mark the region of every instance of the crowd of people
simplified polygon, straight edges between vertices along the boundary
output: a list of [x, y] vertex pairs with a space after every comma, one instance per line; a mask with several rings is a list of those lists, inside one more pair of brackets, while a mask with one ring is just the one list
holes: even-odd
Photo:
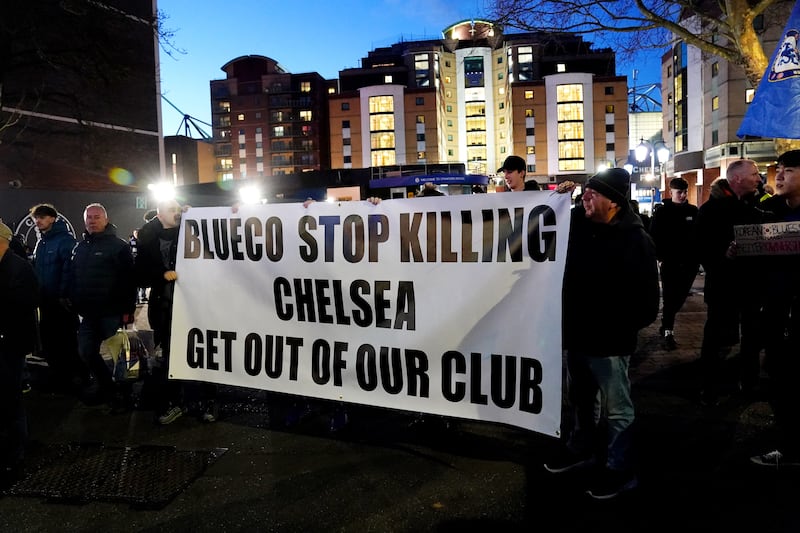
[[[764, 350], [772, 405], [781, 434], [777, 449], [751, 458], [755, 464], [774, 466], [800, 463], [800, 394], [793, 385], [794, 372], [800, 369], [799, 255], [751, 256], [738, 253], [734, 233], [735, 225], [800, 221], [800, 149], [784, 153], [778, 158], [774, 196], [764, 196], [756, 163], [744, 158], [729, 165], [725, 176], [713, 182], [710, 198], [698, 208], [687, 201], [688, 183], [680, 177], [669, 181], [670, 196], [646, 224], [628, 198], [631, 178], [624, 169], [612, 168], [590, 177], [572, 211], [563, 285], [563, 344], [565, 355], [568, 416], [563, 417], [563, 447], [543, 467], [555, 475], [591, 467], [595, 473], [586, 494], [597, 499], [610, 499], [638, 485], [634, 432], [635, 412], [629, 375], [630, 360], [637, 347], [639, 332], [657, 319], [662, 300], [660, 332], [666, 349], [676, 349], [675, 316], [685, 301], [701, 265], [704, 272], [707, 316], [700, 355], [703, 388], [699, 397], [704, 405], [714, 405], [720, 396], [721, 363], [734, 346], [739, 344], [737, 390], [749, 395], [761, 386], [760, 352]], [[130, 409], [126, 396], [100, 352], [101, 343], [131, 322], [141, 287], [149, 287], [148, 318], [162, 365], [155, 372], [156, 422], [167, 425], [186, 413], [184, 383], [167, 379], [178, 232], [183, 208], [176, 200], [161, 202], [152, 218], [137, 233], [135, 242], [120, 239], [102, 204], [89, 204], [84, 211], [85, 230], [80, 241], [71, 236], [53, 205], [41, 203], [30, 210], [40, 236], [31, 261], [12, 250], [13, 232], [0, 222], [0, 289], [5, 299], [0, 318], [0, 423], [3, 476], [8, 476], [21, 465], [27, 433], [21, 386], [26, 355], [37, 349], [48, 363], [51, 388], [79, 395], [85, 402], [108, 403], [113, 409]], [[511, 155], [501, 168], [510, 191], [537, 190], [526, 183], [524, 159]], [[200, 383], [201, 419], [212, 423], [217, 417], [214, 385]], [[434, 186], [425, 185], [419, 195], [442, 195]], [[557, 191], [572, 194], [575, 185], [567, 181]]]

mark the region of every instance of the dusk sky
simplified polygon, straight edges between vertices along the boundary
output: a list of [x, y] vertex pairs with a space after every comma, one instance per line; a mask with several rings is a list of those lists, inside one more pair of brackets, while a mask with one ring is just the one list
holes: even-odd
[[[327, 79], [338, 77], [339, 70], [359, 66], [360, 60], [372, 49], [401, 41], [440, 37], [443, 29], [463, 20], [486, 18], [485, 0], [345, 0], [338, 2], [327, 0], [286, 1], [266, 0], [233, 0], [224, 3], [186, 0], [158, 0], [158, 9], [168, 15], [164, 27], [174, 32], [172, 57], [161, 51], [162, 94], [182, 112], [176, 111], [169, 103], [162, 101], [164, 135], [184, 134], [183, 113], [211, 124], [209, 81], [224, 78], [221, 66], [242, 55], [263, 55], [276, 60], [290, 73], [317, 72]], [[636, 67], [640, 70], [637, 86], [659, 82], [660, 53], [653, 52], [638, 60]], [[632, 76], [633, 67], [617, 61], [618, 75]], [[211, 126], [201, 125], [207, 133], [211, 135]], [[190, 136], [199, 137], [193, 130]]]

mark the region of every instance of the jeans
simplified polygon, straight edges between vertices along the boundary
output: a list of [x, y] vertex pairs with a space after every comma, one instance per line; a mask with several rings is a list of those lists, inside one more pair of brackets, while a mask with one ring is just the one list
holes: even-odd
[[112, 336], [122, 326], [121, 317], [116, 316], [108, 317], [83, 317], [78, 330], [78, 347], [80, 355], [97, 381], [100, 394], [111, 394], [114, 388], [112, 372], [100, 353], [100, 346], [102, 341]]
[[[629, 355], [603, 357], [589, 356], [568, 351], [567, 355], [569, 398], [573, 412], [573, 427], [569, 435], [567, 446], [573, 452], [580, 455], [591, 455], [596, 449], [600, 438], [605, 437], [601, 443], [607, 450], [606, 465], [610, 470], [629, 470], [634, 467], [632, 433], [634, 418], [634, 407], [631, 397], [631, 387], [628, 372], [630, 359]], [[603, 437], [599, 432], [604, 423], [606, 433]]]

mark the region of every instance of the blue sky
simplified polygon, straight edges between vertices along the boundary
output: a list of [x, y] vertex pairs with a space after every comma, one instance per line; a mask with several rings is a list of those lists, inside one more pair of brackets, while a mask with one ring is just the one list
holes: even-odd
[[[485, 17], [485, 0], [309, 0], [231, 0], [227, 2], [210, 2], [206, 0], [158, 0], [158, 8], [168, 16], [164, 26], [175, 33], [171, 41], [180, 52], [173, 52], [171, 57], [161, 51], [161, 93], [181, 111], [162, 101], [164, 135], [183, 134], [183, 113], [207, 123], [211, 123], [209, 80], [225, 78], [221, 67], [234, 58], [245, 55], [264, 55], [277, 61], [291, 73], [316, 72], [329, 79], [338, 77], [339, 70], [359, 66], [360, 59], [372, 49], [401, 41], [440, 37], [443, 29], [459, 21]], [[636, 66], [640, 71], [638, 85], [658, 82], [659, 53], [652, 53]], [[618, 62], [618, 74], [631, 76], [633, 67]], [[203, 129], [210, 134], [211, 127], [203, 125]]]

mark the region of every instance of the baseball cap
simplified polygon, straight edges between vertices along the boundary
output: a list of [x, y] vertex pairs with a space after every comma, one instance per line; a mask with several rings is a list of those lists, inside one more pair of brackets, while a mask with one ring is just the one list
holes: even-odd
[[499, 172], [508, 171], [526, 171], [526, 165], [525, 160], [520, 157], [515, 155], [511, 155], [506, 158], [504, 162], [502, 167], [498, 170]]

